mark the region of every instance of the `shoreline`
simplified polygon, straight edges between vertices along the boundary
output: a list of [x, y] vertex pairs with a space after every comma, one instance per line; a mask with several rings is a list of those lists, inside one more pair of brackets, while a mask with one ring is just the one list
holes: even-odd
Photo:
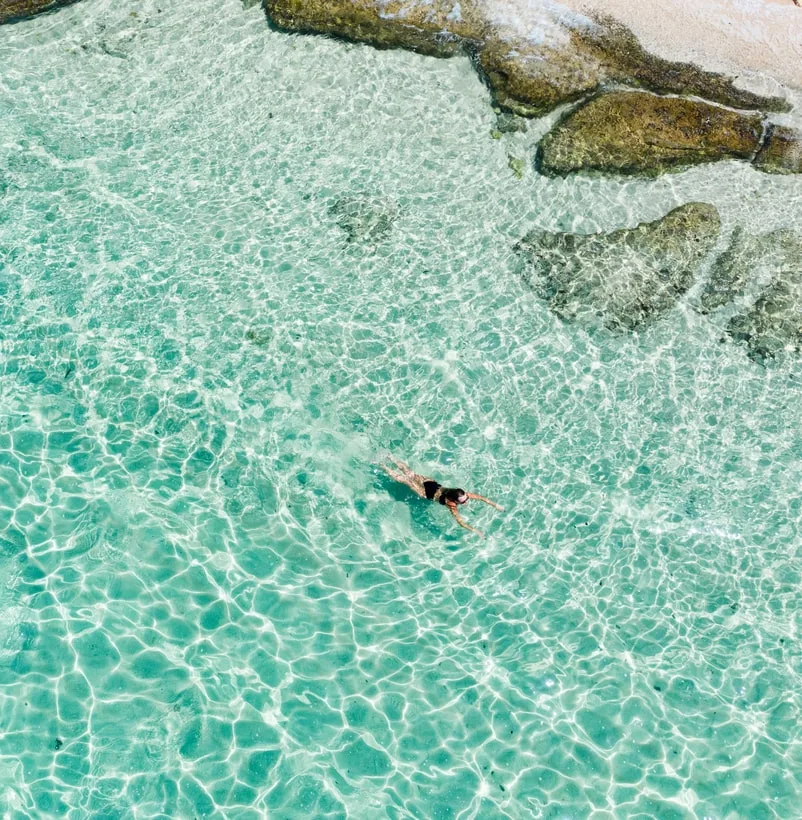
[[705, 0], [701, 4], [684, 0], [476, 0], [482, 15], [508, 39], [551, 42], [560, 47], [565, 32], [591, 28], [599, 18], [611, 18], [631, 31], [645, 51], [664, 60], [691, 63], [706, 71], [725, 74], [733, 78], [737, 86], [767, 97], [785, 93], [798, 106], [802, 106], [802, 9], [792, 0]]
[[[651, 176], [729, 157], [745, 160], [767, 173], [802, 173], [802, 129], [785, 127], [798, 124], [802, 98], [802, 59], [787, 67], [783, 48], [758, 47], [771, 42], [792, 50], [799, 48], [788, 36], [786, 20], [792, 14], [802, 42], [802, 11], [789, 0], [707, 0], [706, 11], [718, 9], [720, 19], [732, 26], [731, 10], [758, 9], [756, 25], [738, 29], [764, 58], [764, 71], [717, 71], [735, 35], [723, 41], [706, 37], [709, 27], [692, 26], [680, 12], [682, 0], [665, 0], [669, 5], [653, 19], [632, 6], [634, 0], [419, 0], [262, 0], [269, 20], [279, 29], [297, 33], [332, 35], [382, 48], [404, 48], [439, 57], [468, 53], [499, 111], [535, 119], [570, 105], [551, 133], [560, 132], [558, 152], [539, 150], [536, 168], [546, 175], [591, 172]], [[672, 18], [659, 51], [654, 51], [638, 26], [632, 29], [628, 23], [651, 19], [654, 32], [666, 21], [665, 14]], [[674, 45], [680, 28], [686, 33], [681, 60]], [[702, 55], [699, 43], [709, 40]]]
[[[563, 117], [554, 129], [562, 131], [560, 158], [540, 149], [535, 167], [543, 174], [590, 172], [654, 175], [728, 157], [743, 160], [768, 173], [802, 173], [802, 14], [796, 0], [705, 0], [701, 8], [686, 0], [262, 0], [261, 5], [273, 26], [287, 32], [333, 36], [382, 48], [403, 48], [436, 57], [468, 54], [499, 111], [525, 118], [538, 118], [563, 108]], [[46, 10], [74, 0], [12, 0], [15, 7]], [[710, 106], [728, 109], [734, 117]]]
[[574, 11], [609, 14], [631, 29], [646, 50], [667, 59], [693, 62], [704, 69], [734, 75], [742, 82], [762, 84], [769, 80], [802, 92], [802, 9], [791, 0], [704, 0], [703, 4], [682, 0], [560, 0]]
[[[599, 19], [609, 19], [628, 29], [647, 53], [667, 61], [692, 64], [708, 72], [722, 73], [731, 77], [738, 86], [763, 96], [790, 95], [796, 107], [802, 106], [802, 0], [670, 0], [290, 0], [277, 5], [293, 8], [299, 18], [323, 20], [328, 17], [328, 33], [334, 33], [369, 8], [392, 29], [393, 23], [440, 31], [440, 41], [432, 51], [446, 57], [448, 40], [461, 39], [493, 39], [563, 50], [574, 34], [589, 31]], [[56, 10], [79, 0], [9, 0], [0, 14], [0, 23], [13, 22]], [[242, 0], [247, 8], [259, 1], [270, 17], [277, 4], [272, 0]], [[428, 37], [424, 34], [419, 43], [425, 50]], [[391, 46], [392, 34], [385, 43]]]

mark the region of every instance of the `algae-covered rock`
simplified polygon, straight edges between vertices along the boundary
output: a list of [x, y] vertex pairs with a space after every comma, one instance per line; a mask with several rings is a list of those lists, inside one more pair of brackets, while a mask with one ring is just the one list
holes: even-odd
[[552, 48], [542, 44], [523, 43], [494, 38], [487, 42], [476, 55], [477, 66], [491, 90], [496, 104], [507, 110], [526, 117], [540, 116], [565, 103], [580, 99], [598, 88], [601, 80], [599, 62], [581, 52], [574, 52], [564, 48]]
[[729, 245], [713, 262], [709, 278], [700, 296], [701, 312], [707, 313], [742, 297], [751, 283], [764, 284], [778, 273], [789, 277], [797, 267], [802, 271], [802, 246], [798, 237], [791, 231], [783, 229], [760, 235], [749, 234], [739, 226], [733, 232]]
[[770, 111], [788, 111], [791, 106], [783, 97], [766, 97], [736, 87], [731, 79], [725, 75], [705, 70], [690, 63], [675, 62], [661, 58], [646, 51], [631, 30], [610, 16], [596, 16], [596, 26], [573, 30], [572, 35], [574, 47], [599, 61], [601, 73], [606, 80], [647, 89], [654, 92], [696, 96], [734, 108]]
[[520, 30], [510, 29], [493, 18], [494, 7], [472, 0], [262, 0], [269, 19], [280, 29], [297, 32], [328, 34], [384, 48], [404, 48], [444, 58], [464, 50], [472, 54], [498, 105], [523, 116], [539, 116], [565, 103], [578, 100], [612, 83], [640, 87], [658, 92], [697, 95], [738, 109], [789, 110], [783, 98], [761, 96], [736, 88], [730, 78], [687, 63], [672, 62], [648, 53], [630, 30], [612, 18], [574, 16], [570, 23], [556, 4], [543, 4], [532, 12], [538, 37], [523, 35]]
[[791, 107], [783, 97], [767, 97], [737, 88], [730, 77], [702, 69], [690, 63], [673, 62], [648, 53], [628, 28], [610, 17], [598, 17], [587, 24], [561, 29], [566, 36], [560, 36], [557, 27], [551, 27], [544, 38], [523, 40], [492, 36], [477, 53], [477, 64], [492, 91], [497, 105], [525, 116], [539, 116], [565, 103], [575, 101], [598, 90], [604, 85], [619, 84], [646, 89], [654, 92], [699, 96], [732, 108], [772, 111], [786, 111]]
[[539, 230], [530, 231], [514, 248], [527, 262], [524, 278], [557, 315], [566, 320], [574, 320], [581, 317], [599, 321], [611, 330], [631, 330], [669, 310], [693, 283], [698, 266], [715, 244], [721, 227], [718, 212], [711, 204], [688, 203], [673, 210], [659, 220], [606, 234], [551, 233]]
[[768, 282], [752, 306], [731, 319], [726, 330], [733, 339], [745, 342], [751, 357], [762, 360], [773, 357], [783, 350], [799, 351], [802, 347], [802, 238], [794, 231], [783, 229], [760, 235], [752, 235], [736, 228], [729, 246], [713, 263], [710, 278], [699, 299], [704, 313], [743, 297], [749, 286]]
[[496, 124], [496, 128], [501, 134], [510, 133], [526, 133], [528, 129], [526, 120], [519, 116], [506, 112], [502, 112], [497, 115]]
[[729, 247], [717, 257], [711, 269], [710, 277], [700, 297], [700, 305], [703, 313], [707, 313], [732, 301], [742, 295], [749, 279], [750, 270], [749, 263], [754, 260], [753, 238], [746, 234], [738, 227], [734, 230]]
[[329, 209], [329, 213], [334, 216], [338, 225], [346, 234], [346, 242], [351, 243], [359, 243], [372, 246], [388, 238], [398, 214], [396, 203], [388, 200], [367, 196], [358, 195], [356, 196], [347, 196], [336, 199]]
[[547, 175], [563, 175], [579, 171], [595, 170], [611, 173], [651, 175], [726, 158], [750, 159], [758, 149], [762, 133], [762, 121], [758, 115], [747, 115], [694, 100], [672, 97], [662, 97], [642, 92], [614, 92], [600, 95], [571, 113], [554, 127], [540, 143], [537, 160], [538, 168]]
[[742, 253], [741, 262], [752, 276], [759, 274], [755, 269], [755, 264], [763, 264], [773, 275], [771, 282], [763, 291], [751, 308], [733, 318], [728, 324], [727, 331], [736, 340], [745, 341], [751, 356], [760, 359], [770, 358], [786, 348], [795, 351], [802, 349], [802, 237], [792, 231], [782, 230], [759, 236], [750, 237], [745, 246], [750, 253]]
[[791, 174], [802, 173], [802, 133], [787, 127], [772, 125], [769, 129], [763, 146], [755, 159], [754, 164], [759, 170], [770, 173]]
[[60, 7], [68, 5], [78, 0], [0, 0], [0, 24], [28, 18], [44, 12], [54, 10]]
[[510, 168], [517, 179], [521, 179], [524, 177], [526, 166], [526, 159], [509, 154], [507, 155], [508, 161], [508, 167]]
[[358, 42], [364, 42], [380, 48], [403, 48], [431, 55], [444, 57], [451, 56], [461, 50], [466, 40], [483, 40], [484, 21], [475, 15], [469, 3], [461, 3], [456, 0], [429, 0], [426, 4], [399, 0], [264, 0], [264, 6], [270, 21], [280, 29], [305, 33], [327, 34]]

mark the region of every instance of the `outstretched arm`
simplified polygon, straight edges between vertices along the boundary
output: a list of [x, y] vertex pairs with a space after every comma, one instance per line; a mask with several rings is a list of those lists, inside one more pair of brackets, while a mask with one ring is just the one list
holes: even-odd
[[504, 511], [504, 508], [492, 501], [480, 495], [472, 493], [467, 493], [468, 499], [478, 500], [483, 502], [491, 506], [500, 511]]
[[466, 523], [460, 516], [456, 508], [450, 505], [449, 504], [449, 509], [452, 514], [458, 523], [461, 527], [470, 531], [480, 536], [481, 537], [485, 536], [480, 532]]

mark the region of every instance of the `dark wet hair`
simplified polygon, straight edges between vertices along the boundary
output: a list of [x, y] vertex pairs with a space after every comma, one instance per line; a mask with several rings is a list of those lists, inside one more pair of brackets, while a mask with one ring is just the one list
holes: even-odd
[[462, 498], [467, 495], [463, 489], [459, 488], [445, 488], [441, 495], [444, 504], [449, 501], [458, 504], [467, 502], [467, 498]]

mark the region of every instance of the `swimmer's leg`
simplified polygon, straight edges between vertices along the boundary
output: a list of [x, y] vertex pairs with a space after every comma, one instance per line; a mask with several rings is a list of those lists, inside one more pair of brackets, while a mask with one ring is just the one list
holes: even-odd
[[408, 466], [391, 455], [388, 454], [388, 459], [394, 463], [398, 467], [410, 478], [416, 478], [417, 476]]
[[395, 480], [402, 483], [406, 483], [407, 481], [406, 476], [392, 470], [386, 466], [380, 464], [379, 467], [389, 476]]
[[403, 484], [408, 487], [421, 497], [425, 497], [425, 494], [414, 480], [400, 473], [394, 471], [383, 465], [379, 465], [386, 474], [396, 481]]

